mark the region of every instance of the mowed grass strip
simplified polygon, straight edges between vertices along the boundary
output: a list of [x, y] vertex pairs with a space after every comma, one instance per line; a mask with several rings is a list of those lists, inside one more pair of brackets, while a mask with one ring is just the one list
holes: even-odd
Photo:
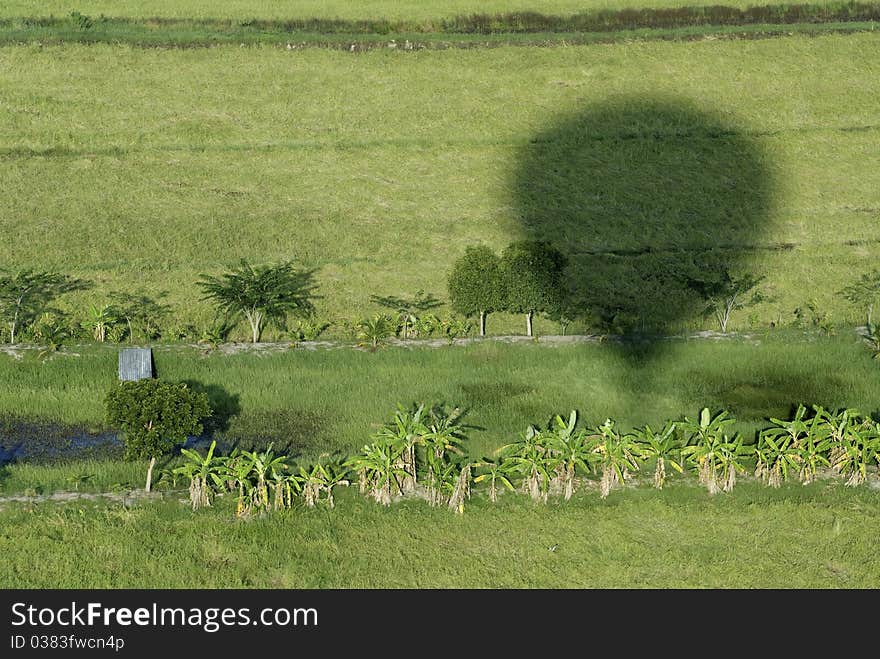
[[645, 487], [616, 492], [602, 502], [594, 492], [580, 492], [570, 502], [535, 506], [524, 497], [506, 493], [495, 506], [477, 494], [461, 517], [419, 501], [406, 501], [384, 508], [360, 498], [353, 492], [341, 493], [335, 510], [303, 509], [247, 520], [234, 520], [232, 501], [217, 500], [214, 507], [194, 513], [174, 499], [125, 507], [120, 504], [1, 504], [0, 509], [0, 551], [4, 557], [0, 588], [160, 587], [353, 588], [620, 588], [724, 587], [729, 588], [878, 588], [880, 567], [875, 549], [875, 530], [880, 520], [877, 489], [848, 489], [839, 483], [821, 482], [810, 486], [788, 485], [778, 490], [741, 482], [731, 494], [712, 497], [693, 485], [672, 484], [661, 492]]
[[[0, 201], [0, 263], [8, 267], [53, 267], [93, 279], [98, 286], [73, 304], [100, 303], [110, 289], [168, 290], [181, 322], [208, 323], [212, 314], [193, 284], [200, 272], [216, 272], [243, 257], [257, 262], [293, 258], [318, 270], [320, 315], [342, 320], [373, 311], [369, 295], [410, 295], [419, 288], [445, 298], [445, 275], [451, 263], [470, 244], [483, 241], [499, 249], [509, 241], [538, 234], [529, 215], [536, 205], [551, 213], [556, 199], [590, 203], [576, 177], [550, 198], [524, 167], [533, 141], [597, 106], [639, 109], [658, 100], [688, 117], [713, 116], [750, 145], [762, 172], [764, 207], [751, 243], [795, 246], [788, 251], [767, 249], [742, 257], [765, 275], [773, 301], [734, 317], [733, 326], [786, 320], [810, 297], [838, 318], [858, 318], [834, 293], [877, 260], [874, 225], [880, 211], [880, 120], [877, 34], [752, 42], [648, 43], [542, 50], [345, 53], [221, 47], [207, 51], [148, 51], [116, 46], [12, 47], [0, 48], [0, 184], [5, 193]], [[693, 200], [687, 211], [699, 230], [699, 217], [716, 212], [716, 200], [701, 191], [704, 173], [696, 169], [675, 172], [667, 184], [678, 186], [677, 197]], [[662, 181], [652, 196], [620, 188], [617, 202], [626, 223], [669, 197]], [[670, 138], [711, 154], [718, 137], [698, 133]], [[587, 230], [561, 237], [577, 250], [597, 247]], [[520, 330], [512, 318], [491, 331]], [[700, 318], [681, 321], [692, 327], [706, 324]], [[633, 241], [632, 233], [619, 231], [619, 241]], [[708, 234], [730, 239], [723, 228]]]

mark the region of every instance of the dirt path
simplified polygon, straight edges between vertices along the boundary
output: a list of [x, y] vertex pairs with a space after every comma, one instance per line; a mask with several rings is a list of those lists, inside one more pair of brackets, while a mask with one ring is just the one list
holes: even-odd
[[[406, 340], [392, 338], [385, 340], [385, 346], [407, 349], [457, 347], [489, 342], [511, 344], [534, 344], [551, 347], [588, 343], [620, 342], [696, 340], [745, 340], [757, 343], [754, 335], [745, 333], [724, 333], [707, 330], [688, 334], [666, 336], [626, 337], [614, 335], [543, 335], [535, 337], [520, 335], [504, 335], [480, 337], [412, 339]], [[185, 348], [199, 350], [207, 354], [215, 352], [226, 355], [245, 353], [269, 353], [293, 350], [306, 350], [310, 351], [346, 349], [360, 351], [369, 350], [351, 341], [333, 340], [263, 342], [257, 343], [241, 342], [220, 344], [214, 349], [199, 343], [179, 344], [154, 344], [148, 347], [158, 350], [171, 350]], [[15, 359], [21, 359], [26, 353], [41, 350], [41, 346], [26, 344], [0, 345], [0, 353], [4, 353]], [[90, 347], [97, 344], [77, 344], [62, 349], [57, 356], [80, 356], [70, 349]], [[129, 344], [107, 344], [117, 348], [127, 347]]]
[[148, 493], [142, 490], [132, 490], [125, 492], [109, 492], [95, 493], [72, 491], [60, 491], [49, 494], [29, 495], [14, 495], [0, 496], [0, 509], [6, 504], [15, 503], [33, 504], [50, 502], [55, 503], [66, 503], [81, 500], [94, 501], [103, 500], [121, 503], [125, 505], [131, 505], [139, 501], [148, 500], [159, 500], [169, 493], [152, 492]]

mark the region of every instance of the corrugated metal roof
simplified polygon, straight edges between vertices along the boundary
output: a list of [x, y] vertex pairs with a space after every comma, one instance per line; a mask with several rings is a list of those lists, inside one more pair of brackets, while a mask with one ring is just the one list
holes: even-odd
[[118, 376], [120, 381], [136, 381], [142, 379], [153, 377], [153, 367], [152, 350], [148, 348], [130, 348], [119, 351]]

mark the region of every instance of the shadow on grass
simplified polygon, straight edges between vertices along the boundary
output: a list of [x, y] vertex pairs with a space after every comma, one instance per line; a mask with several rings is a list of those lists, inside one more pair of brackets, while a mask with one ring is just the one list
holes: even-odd
[[[749, 254], [766, 249], [786, 249], [785, 245], [769, 245], [764, 242], [774, 195], [774, 178], [762, 146], [720, 112], [706, 111], [687, 101], [667, 98], [623, 97], [591, 105], [557, 122], [533, 138], [520, 154], [513, 188], [527, 238], [550, 241], [568, 257], [569, 292], [576, 310], [616, 333], [647, 334], [675, 331], [702, 314], [705, 304], [688, 283], [708, 271], [748, 269]], [[663, 346], [654, 342], [642, 349], [647, 353]]]
[[190, 389], [196, 392], [203, 393], [207, 396], [212, 412], [211, 416], [203, 421], [203, 437], [210, 437], [228, 430], [232, 419], [241, 413], [240, 395], [231, 393], [221, 386], [214, 384], [207, 384], [193, 380], [183, 380], [184, 384]]
[[326, 424], [324, 412], [316, 410], [277, 409], [257, 412], [245, 413], [236, 417], [228, 429], [217, 433], [218, 444], [224, 446], [224, 451], [230, 451], [235, 448], [243, 450], [263, 450], [270, 444], [277, 453], [283, 453], [296, 458], [304, 452], [313, 453], [317, 450], [325, 449], [330, 453], [339, 447], [323, 445], [324, 432]]

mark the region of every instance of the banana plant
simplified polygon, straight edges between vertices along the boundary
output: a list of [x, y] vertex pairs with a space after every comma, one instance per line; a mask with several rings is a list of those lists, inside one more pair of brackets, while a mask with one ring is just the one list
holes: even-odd
[[876, 462], [880, 464], [880, 433], [875, 423], [865, 418], [858, 423], [851, 425], [843, 436], [838, 446], [838, 452], [831, 461], [831, 467], [848, 480], [844, 483], [848, 486], [856, 486], [865, 482], [867, 478], [867, 468]]
[[821, 418], [827, 429], [827, 434], [831, 444], [829, 459], [832, 469], [838, 473], [843, 474], [843, 472], [848, 471], [849, 461], [845, 456], [851, 452], [849, 447], [852, 443], [854, 435], [858, 435], [858, 427], [860, 423], [861, 414], [857, 409], [849, 408], [833, 412], [819, 407], [816, 411], [816, 416]]
[[370, 495], [376, 502], [386, 506], [390, 504], [394, 494], [403, 492], [399, 481], [408, 475], [407, 471], [402, 467], [402, 453], [400, 448], [387, 439], [376, 441], [363, 447], [361, 454], [348, 461], [345, 465], [358, 473], [361, 493]]
[[428, 429], [423, 421], [424, 404], [418, 405], [411, 409], [407, 409], [398, 403], [398, 408], [391, 422], [380, 429], [372, 438], [379, 442], [385, 442], [399, 449], [400, 467], [404, 473], [400, 484], [402, 493], [406, 494], [414, 491], [417, 487], [417, 473], [416, 446], [421, 444]]
[[814, 406], [815, 413], [809, 423], [806, 435], [800, 440], [798, 445], [800, 466], [798, 475], [800, 482], [804, 485], [808, 485], [816, 479], [819, 469], [829, 468], [831, 464], [828, 456], [831, 446], [830, 430], [818, 413], [818, 408]]
[[114, 308], [110, 305], [103, 305], [101, 306], [92, 306], [89, 308], [88, 319], [82, 323], [83, 328], [89, 330], [92, 334], [95, 341], [103, 343], [106, 339], [107, 333], [112, 325], [117, 322], [117, 315]]
[[183, 464], [172, 470], [174, 475], [181, 475], [190, 479], [189, 493], [192, 510], [210, 506], [214, 488], [221, 489], [224, 484], [225, 459], [214, 455], [216, 447], [216, 441], [212, 441], [206, 455], [203, 457], [198, 451], [182, 448], [181, 453], [185, 460]]
[[373, 317], [359, 321], [356, 326], [358, 346], [367, 348], [370, 352], [374, 352], [384, 345], [386, 339], [394, 334], [395, 328], [393, 321], [384, 315], [378, 314]]
[[474, 465], [475, 469], [482, 471], [474, 479], [474, 483], [488, 482], [488, 492], [489, 500], [494, 503], [497, 502], [498, 486], [499, 484], [510, 491], [514, 491], [514, 487], [503, 468], [502, 464], [485, 457]]
[[458, 407], [449, 410], [442, 406], [435, 406], [429, 410], [425, 431], [422, 435], [421, 440], [425, 450], [427, 470], [427, 482], [428, 498], [432, 505], [439, 505], [441, 499], [439, 489], [437, 474], [448, 464], [448, 454], [462, 455], [461, 445], [465, 438], [464, 433], [465, 426], [459, 422], [463, 413]]
[[237, 500], [236, 517], [245, 517], [251, 512], [255, 499], [255, 489], [251, 478], [253, 471], [253, 462], [246, 451], [229, 456], [226, 461], [224, 477], [228, 488], [237, 490]]
[[666, 467], [667, 463], [679, 474], [683, 473], [684, 469], [681, 459], [676, 460], [673, 456], [680, 455], [681, 447], [676, 432], [676, 426], [675, 422], [668, 421], [660, 431], [654, 431], [647, 423], [643, 428], [634, 430], [633, 434], [640, 446], [639, 451], [642, 459], [656, 459], [655, 470], [653, 480], [653, 484], [656, 489], [662, 489], [666, 481]]
[[850, 408], [833, 413], [818, 408], [816, 416], [822, 415], [828, 430], [828, 438], [831, 446], [829, 460], [831, 469], [846, 478], [846, 486], [857, 486], [867, 479], [867, 467], [879, 460], [880, 442], [876, 425], [871, 419], [862, 417], [858, 410]]
[[38, 356], [41, 360], [50, 358], [61, 349], [64, 341], [70, 337], [70, 333], [65, 325], [52, 314], [47, 312], [43, 314], [39, 320], [33, 326], [33, 336], [43, 344], [43, 348], [39, 351]]
[[[754, 449], [756, 460], [755, 476], [774, 488], [788, 479], [790, 471], [796, 471], [801, 483], [808, 484], [814, 480], [819, 468], [830, 464], [824, 454], [830, 446], [828, 438], [828, 427], [819, 413], [808, 419], [806, 406], [799, 405], [792, 420], [771, 419], [772, 426], [759, 434], [757, 443]], [[818, 412], [822, 408], [815, 408]]]
[[298, 495], [302, 492], [303, 486], [302, 480], [299, 474], [286, 474], [279, 470], [273, 472], [270, 479], [273, 491], [273, 509], [277, 511], [293, 508], [294, 497]]
[[449, 509], [459, 514], [464, 514], [464, 504], [465, 500], [470, 498], [471, 494], [472, 468], [469, 463], [465, 463], [460, 469], [459, 475], [448, 502]]
[[338, 465], [328, 464], [323, 464], [319, 462], [309, 468], [299, 467], [299, 481], [302, 486], [303, 499], [307, 507], [314, 507], [324, 493], [330, 509], [335, 508], [333, 489], [337, 486], [351, 484], [347, 478], [347, 469]]
[[730, 492], [735, 485], [737, 473], [746, 473], [741, 461], [753, 451], [743, 446], [742, 437], [737, 433], [730, 439], [725, 430], [736, 421], [728, 416], [726, 410], [712, 417], [708, 409], [704, 407], [697, 422], [686, 419], [677, 425], [683, 431], [685, 444], [681, 453], [693, 470], [697, 472], [700, 483], [706, 487], [710, 494], [715, 494], [720, 491]]
[[[754, 449], [756, 460], [755, 476], [771, 487], [777, 488], [788, 479], [789, 470], [800, 470], [800, 452], [796, 443], [789, 435], [784, 434], [784, 430], [775, 428], [763, 431], [759, 434], [758, 441]], [[776, 430], [783, 431], [783, 435], [773, 435]]]
[[616, 485], [623, 485], [633, 473], [639, 470], [640, 453], [637, 435], [623, 433], [616, 429], [614, 420], [607, 419], [604, 423], [594, 428], [590, 433], [594, 460], [601, 469], [602, 474], [600, 484], [600, 497], [604, 499]]
[[551, 453], [547, 445], [547, 436], [530, 425], [524, 435], [523, 440], [503, 446], [498, 453], [502, 460], [502, 469], [507, 473], [516, 473], [522, 477], [522, 489], [535, 501], [546, 502], [549, 495], [549, 488], [553, 473], [559, 462]]
[[559, 415], [554, 418], [547, 432], [548, 436], [548, 447], [557, 462], [551, 488], [561, 491], [564, 499], [569, 500], [574, 493], [575, 477], [578, 469], [587, 472], [591, 472], [591, 463], [594, 457], [592, 442], [588, 438], [585, 432], [576, 428], [577, 422], [577, 411], [573, 410], [567, 419]]
[[250, 461], [252, 473], [256, 480], [254, 492], [256, 505], [266, 511], [270, 510], [270, 502], [268, 488], [268, 479], [274, 479], [277, 473], [281, 473], [289, 469], [286, 456], [274, 454], [271, 442], [264, 452], [249, 452], [245, 451], [241, 454]]

